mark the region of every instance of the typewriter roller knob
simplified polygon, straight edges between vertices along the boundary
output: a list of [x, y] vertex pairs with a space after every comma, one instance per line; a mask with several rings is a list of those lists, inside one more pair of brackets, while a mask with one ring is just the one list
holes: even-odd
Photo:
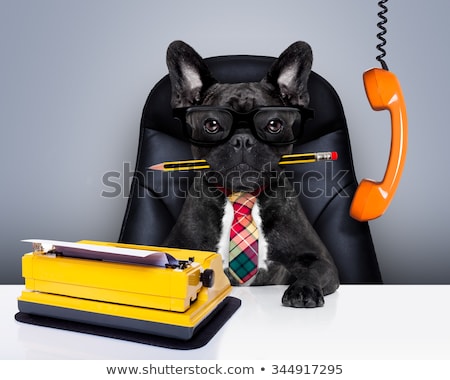
[[215, 277], [214, 270], [210, 269], [205, 269], [200, 275], [200, 281], [204, 284], [202, 285], [208, 288], [214, 287], [213, 286]]

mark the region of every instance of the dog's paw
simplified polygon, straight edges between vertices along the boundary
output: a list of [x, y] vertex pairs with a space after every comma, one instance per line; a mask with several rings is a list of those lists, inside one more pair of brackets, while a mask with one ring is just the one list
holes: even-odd
[[288, 287], [282, 298], [282, 305], [299, 308], [307, 308], [320, 307], [324, 305], [324, 298], [322, 290], [316, 286], [310, 285], [300, 284], [294, 283]]

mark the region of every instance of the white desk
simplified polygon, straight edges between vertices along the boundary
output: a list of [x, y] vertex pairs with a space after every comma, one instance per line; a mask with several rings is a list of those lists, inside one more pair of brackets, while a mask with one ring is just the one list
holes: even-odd
[[[24, 286], [14, 285], [2, 285], [0, 289], [1, 308], [0, 313], [0, 359], [163, 359], [167, 360], [184, 359], [255, 359], [290, 360], [399, 359], [450, 359], [450, 285], [440, 286], [341, 286], [338, 292], [325, 298], [325, 306], [317, 309], [297, 309], [282, 307], [280, 301], [285, 286], [234, 288], [232, 294], [242, 300], [242, 306], [216, 335], [209, 344], [199, 349], [188, 351], [171, 350], [123, 341], [19, 323], [14, 320], [14, 315], [17, 311], [17, 297]], [[250, 346], [243, 347], [236, 343], [240, 339], [250, 342]]]

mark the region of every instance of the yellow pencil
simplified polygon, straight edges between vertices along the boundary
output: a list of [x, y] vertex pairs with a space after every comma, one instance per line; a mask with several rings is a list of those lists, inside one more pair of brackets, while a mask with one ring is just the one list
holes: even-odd
[[306, 163], [312, 163], [310, 162], [337, 160], [338, 156], [337, 152], [317, 152], [315, 153], [305, 153], [295, 154], [283, 155], [279, 161], [279, 165], [301, 164]]
[[[278, 165], [283, 165], [300, 164], [321, 161], [337, 160], [338, 156], [337, 152], [318, 152], [314, 153], [306, 153], [283, 155]], [[197, 160], [173, 161], [156, 164], [149, 167], [150, 170], [167, 171], [182, 171], [206, 169], [210, 168], [210, 166], [206, 160], [200, 159]]]
[[193, 170], [206, 169], [211, 167], [206, 160], [188, 160], [184, 161], [175, 161], [165, 162], [148, 167], [153, 170], [168, 171], [180, 171]]

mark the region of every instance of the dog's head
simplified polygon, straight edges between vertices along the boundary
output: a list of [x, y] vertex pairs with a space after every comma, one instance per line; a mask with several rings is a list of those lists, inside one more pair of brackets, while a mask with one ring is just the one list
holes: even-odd
[[167, 60], [172, 88], [172, 106], [185, 128], [192, 143], [192, 151], [195, 158], [206, 159], [211, 167], [203, 173], [210, 183], [225, 188], [230, 191], [247, 191], [252, 192], [268, 185], [268, 181], [276, 180], [282, 169], [278, 164], [281, 156], [290, 153], [303, 123], [307, 117], [306, 107], [309, 102], [307, 83], [312, 63], [312, 50], [306, 42], [297, 42], [288, 47], [272, 65], [265, 77], [260, 82], [229, 84], [219, 83], [213, 77], [203, 60], [190, 46], [180, 41], [175, 41], [168, 47]]

